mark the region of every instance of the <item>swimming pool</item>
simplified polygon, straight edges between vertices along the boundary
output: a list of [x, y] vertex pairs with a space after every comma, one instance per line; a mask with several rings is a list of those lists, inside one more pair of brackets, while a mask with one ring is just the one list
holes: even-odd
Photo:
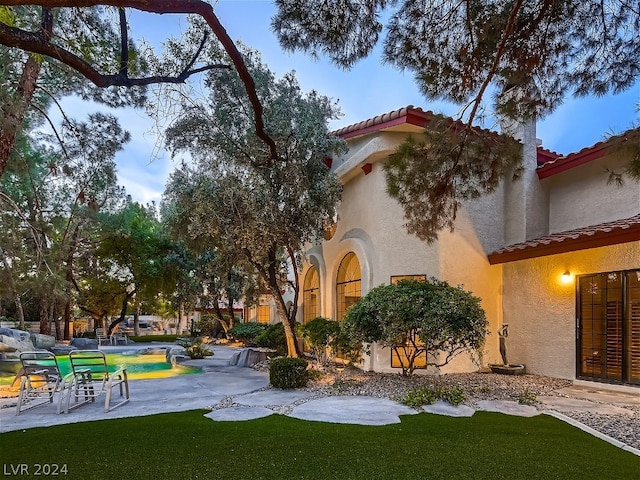
[[[166, 361], [166, 355], [163, 353], [145, 353], [135, 350], [123, 352], [105, 353], [109, 371], [114, 371], [120, 368], [127, 367], [128, 378], [133, 380], [140, 379], [150, 379], [167, 378], [182, 375], [201, 373], [200, 368], [177, 364], [173, 365]], [[65, 375], [71, 371], [69, 359], [68, 355], [57, 355], [56, 357], [62, 374]], [[2, 372], [0, 375], [0, 385], [10, 385], [15, 377], [14, 374]]]

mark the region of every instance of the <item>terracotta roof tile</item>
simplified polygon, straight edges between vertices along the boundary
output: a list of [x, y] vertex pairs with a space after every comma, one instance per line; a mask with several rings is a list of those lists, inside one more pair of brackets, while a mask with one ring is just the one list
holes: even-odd
[[[412, 104], [407, 106], [352, 124], [331, 132], [334, 135], [348, 138], [368, 133], [404, 123], [425, 127], [432, 117], [441, 116], [430, 110], [426, 111], [419, 107], [414, 107]], [[499, 133], [491, 130], [473, 126], [474, 130], [485, 132], [495, 135], [499, 135]], [[450, 117], [448, 117], [452, 124], [456, 126], [463, 127], [465, 123]], [[447, 118], [445, 115], [441, 117]]]
[[490, 263], [495, 264], [579, 250], [635, 241], [640, 241], [640, 213], [631, 217], [572, 230], [552, 234], [520, 243], [507, 246], [488, 255]]
[[408, 105], [407, 106], [364, 120], [354, 124], [349, 125], [332, 132], [335, 136], [343, 136], [351, 133], [358, 132], [365, 129], [390, 122], [406, 116], [410, 113], [414, 113], [418, 116], [423, 117], [425, 124], [427, 119], [434, 115], [432, 111], [425, 111], [421, 108]]
[[[539, 156], [539, 160], [546, 160], [539, 164], [537, 169], [539, 178], [544, 178], [602, 157], [608, 153], [607, 149], [615, 143], [620, 141], [625, 142], [640, 136], [640, 128], [637, 128], [629, 130], [588, 147], [582, 148], [581, 150], [566, 155], [562, 155], [546, 150], [545, 151], [548, 155]], [[546, 158], [552, 158], [547, 161]]]

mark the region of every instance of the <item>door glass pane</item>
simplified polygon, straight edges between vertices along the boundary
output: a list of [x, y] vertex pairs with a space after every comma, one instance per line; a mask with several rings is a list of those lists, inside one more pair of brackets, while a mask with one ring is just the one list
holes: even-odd
[[627, 279], [628, 292], [627, 299], [628, 332], [626, 346], [627, 353], [626, 357], [627, 367], [629, 374], [629, 379], [630, 383], [640, 384], [640, 270], [628, 272]]
[[581, 328], [579, 341], [580, 345], [580, 353], [579, 376], [615, 380], [622, 381], [622, 371], [623, 351], [622, 345], [623, 323], [622, 294], [622, 275], [619, 271], [614, 273], [600, 274], [581, 277], [579, 282]]

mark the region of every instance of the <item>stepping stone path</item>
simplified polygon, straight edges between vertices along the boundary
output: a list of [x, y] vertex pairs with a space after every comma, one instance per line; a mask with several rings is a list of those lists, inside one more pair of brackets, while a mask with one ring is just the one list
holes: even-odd
[[275, 413], [274, 411], [267, 408], [261, 407], [237, 406], [216, 410], [204, 415], [206, 417], [216, 421], [240, 421], [251, 420], [266, 417]]
[[292, 404], [313, 396], [313, 394], [309, 392], [292, 390], [274, 390], [265, 390], [237, 396], [233, 397], [235, 402], [242, 405], [253, 406], [258, 406], [265, 407], [271, 405], [283, 406]]
[[474, 415], [475, 409], [471, 407], [464, 405], [454, 406], [447, 402], [438, 399], [435, 403], [428, 405], [423, 406], [423, 410], [428, 413], [448, 416], [455, 417], [470, 417]]
[[541, 414], [534, 406], [522, 405], [514, 401], [480, 401], [476, 403], [478, 410], [501, 413], [510, 415], [526, 417], [531, 417]]
[[407, 415], [418, 414], [416, 410], [387, 399], [364, 396], [331, 396], [316, 399], [295, 407], [289, 416], [294, 418], [335, 423], [369, 425], [384, 425], [400, 423], [399, 415]]
[[573, 398], [550, 396], [541, 396], [536, 399], [547, 408], [566, 413], [575, 411], [592, 413], [598, 415], [632, 415], [635, 413], [632, 410], [619, 406], [608, 404], [599, 404], [592, 401]]

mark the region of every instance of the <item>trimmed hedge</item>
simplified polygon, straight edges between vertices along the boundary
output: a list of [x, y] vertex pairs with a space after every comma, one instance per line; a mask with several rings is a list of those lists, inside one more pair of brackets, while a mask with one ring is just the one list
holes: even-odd
[[270, 382], [273, 387], [283, 389], [292, 389], [306, 386], [308, 379], [307, 367], [308, 363], [306, 360], [299, 358], [279, 357], [271, 360], [269, 373], [270, 377]]

